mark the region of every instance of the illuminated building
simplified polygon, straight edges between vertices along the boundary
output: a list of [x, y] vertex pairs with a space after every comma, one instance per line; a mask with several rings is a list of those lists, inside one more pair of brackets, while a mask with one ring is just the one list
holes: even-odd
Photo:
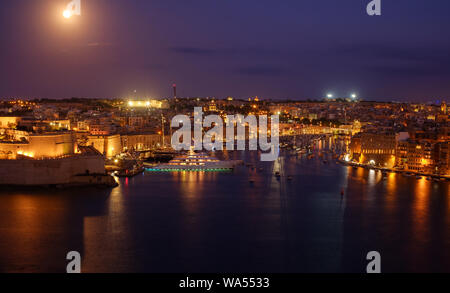
[[58, 120], [44, 121], [46, 124], [47, 122], [50, 127], [50, 128], [52, 131], [57, 130], [71, 130], [70, 122], [71, 121], [66, 119], [64, 120]]
[[0, 117], [0, 128], [15, 128], [19, 123], [21, 121], [21, 117]]
[[405, 170], [416, 172], [425, 173], [434, 173], [433, 147], [434, 145], [428, 142], [420, 142], [410, 140], [412, 141], [408, 141], [407, 148], [406, 160], [405, 165]]
[[217, 107], [215, 102], [216, 101], [212, 100], [209, 105], [208, 110], [212, 112], [216, 112], [217, 111]]
[[367, 164], [372, 161], [374, 161], [374, 165], [392, 168], [395, 164], [395, 157], [397, 141], [397, 136], [392, 133], [361, 133], [361, 150], [360, 163]]
[[350, 157], [355, 161], [359, 162], [362, 151], [361, 150], [361, 134], [359, 133], [354, 136], [353, 136], [349, 145]]
[[160, 134], [146, 133], [131, 133], [127, 134], [121, 135], [121, 142], [123, 151], [133, 150], [138, 151], [149, 150], [158, 147], [162, 144], [162, 137]]
[[450, 141], [445, 141], [447, 142], [440, 142], [436, 144], [436, 153], [435, 151], [436, 157], [436, 172], [437, 174], [446, 175], [450, 175]]
[[76, 130], [79, 131], [89, 131], [89, 122], [85, 121], [78, 121], [77, 123]]
[[145, 121], [144, 117], [140, 116], [130, 116], [132, 117], [128, 117], [128, 125], [133, 127], [137, 127], [139, 128], [144, 126], [145, 122]]
[[121, 139], [119, 134], [114, 135], [89, 135], [87, 143], [88, 146], [92, 146], [102, 154], [109, 158], [117, 155], [121, 153], [122, 151]]

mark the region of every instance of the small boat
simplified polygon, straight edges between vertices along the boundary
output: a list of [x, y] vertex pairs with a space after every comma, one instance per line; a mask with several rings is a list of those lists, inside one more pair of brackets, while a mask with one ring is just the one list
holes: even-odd
[[428, 181], [431, 181], [432, 179], [432, 178], [428, 176], [429, 177], [426, 177], [427, 182]]
[[127, 169], [117, 172], [116, 175], [118, 177], [133, 177], [143, 172], [144, 171], [144, 167], [141, 165], [136, 165], [131, 169]]
[[418, 175], [417, 174], [416, 179], [422, 179], [422, 176]]

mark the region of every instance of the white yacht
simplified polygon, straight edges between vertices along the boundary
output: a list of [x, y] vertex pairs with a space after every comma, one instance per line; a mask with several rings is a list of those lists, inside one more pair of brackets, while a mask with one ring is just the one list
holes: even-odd
[[231, 170], [237, 165], [242, 163], [242, 161], [230, 160], [222, 161], [214, 157], [209, 156], [204, 153], [195, 153], [192, 149], [188, 154], [177, 157], [167, 163], [158, 165], [147, 170], [154, 171], [220, 171]]

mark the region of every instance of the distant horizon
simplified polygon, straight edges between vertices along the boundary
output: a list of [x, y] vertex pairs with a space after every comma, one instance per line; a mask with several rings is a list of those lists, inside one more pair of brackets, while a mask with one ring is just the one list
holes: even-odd
[[[231, 97], [235, 100], [248, 101], [248, 99], [258, 97], [259, 101], [288, 102], [337, 102], [350, 102], [369, 102], [392, 103], [426, 103], [439, 104], [443, 102], [447, 102], [447, 98], [438, 98], [434, 100], [400, 100], [398, 99], [388, 100], [369, 98], [358, 98], [357, 101], [341, 101], [350, 97], [338, 97], [327, 100], [327, 98], [269, 98], [256, 96], [248, 97], [240, 97], [224, 96], [220, 97], [214, 96], [184, 96], [186, 97], [177, 96], [178, 99], [196, 99], [194, 98], [206, 99], [225, 100], [229, 97]], [[113, 100], [117, 99], [124, 100], [152, 100], [173, 99], [174, 97], [167, 96], [163, 97], [92, 97], [77, 97], [61, 97], [57, 98], [41, 97], [0, 97], [0, 102], [19, 99], [28, 101], [37, 100], [62, 100], [81, 99], [104, 100]]]

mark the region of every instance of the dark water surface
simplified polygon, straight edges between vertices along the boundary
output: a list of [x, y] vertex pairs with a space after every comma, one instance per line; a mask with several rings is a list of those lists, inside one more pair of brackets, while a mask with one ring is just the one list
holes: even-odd
[[[382, 272], [450, 272], [450, 218], [449, 183], [404, 177], [398, 174], [390, 174], [383, 180], [381, 172], [339, 165], [332, 161], [325, 165], [321, 159], [299, 159], [287, 155], [274, 162], [259, 162], [257, 152], [234, 152], [224, 155], [254, 163], [256, 169], [242, 166], [232, 172], [148, 172], [130, 179], [121, 179], [119, 187], [112, 189], [83, 188], [67, 190], [38, 189], [18, 190], [1, 188], [0, 193], [0, 272], [64, 272], [67, 262], [65, 258], [68, 251], [75, 250], [82, 254], [82, 272], [365, 272], [367, 251], [375, 250], [381, 252]], [[277, 170], [283, 175], [279, 180], [273, 175]], [[345, 196], [340, 196], [341, 189], [345, 189]], [[289, 174], [293, 180], [286, 180]]]

